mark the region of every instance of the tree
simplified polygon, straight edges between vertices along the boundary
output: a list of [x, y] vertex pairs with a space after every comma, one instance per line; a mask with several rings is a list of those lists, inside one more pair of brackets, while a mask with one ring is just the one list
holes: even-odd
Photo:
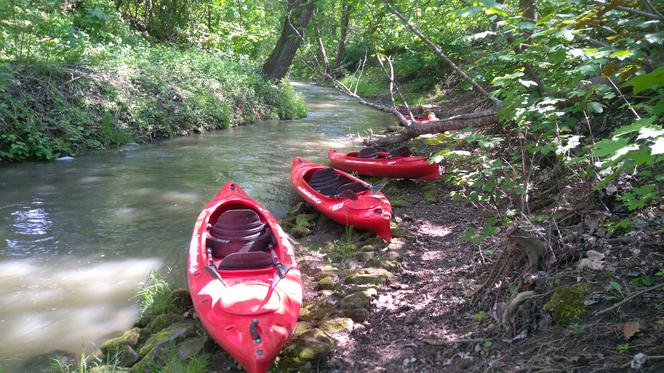
[[312, 15], [315, 5], [314, 0], [288, 0], [288, 4], [280, 37], [271, 53], [263, 66], [263, 74], [269, 79], [279, 80], [283, 78], [289, 70], [296, 53], [301, 43], [304, 29], [306, 28]]

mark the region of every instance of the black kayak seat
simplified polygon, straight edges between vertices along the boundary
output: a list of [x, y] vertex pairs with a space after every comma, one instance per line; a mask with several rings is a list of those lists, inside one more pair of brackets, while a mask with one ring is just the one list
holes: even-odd
[[273, 266], [274, 262], [272, 257], [269, 253], [262, 251], [255, 251], [253, 252], [238, 252], [229, 254], [223, 258], [218, 267], [219, 270], [244, 270], [268, 268]]
[[320, 193], [330, 197], [332, 197], [340, 195], [342, 191], [347, 189], [357, 193], [369, 188], [366, 185], [360, 182], [352, 180], [346, 177], [341, 175], [331, 168], [324, 168], [326, 169], [321, 169], [314, 172], [309, 180], [309, 185]]
[[225, 211], [221, 214], [216, 223], [208, 228], [209, 235], [206, 240], [207, 246], [211, 249], [213, 257], [222, 258], [234, 253], [261, 252], [268, 252], [270, 244], [274, 241], [273, 233], [267, 224], [263, 222], [255, 211], [250, 209], [233, 209]]
[[367, 147], [362, 149], [357, 153], [356, 157], [359, 158], [376, 158], [378, 157], [378, 153], [376, 148], [374, 147]]
[[390, 158], [402, 156], [409, 156], [413, 154], [411, 150], [407, 147], [403, 146], [401, 147], [393, 150], [389, 152], [388, 158]]

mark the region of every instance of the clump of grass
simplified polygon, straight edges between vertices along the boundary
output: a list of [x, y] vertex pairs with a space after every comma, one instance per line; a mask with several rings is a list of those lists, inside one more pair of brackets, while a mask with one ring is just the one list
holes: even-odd
[[173, 348], [168, 350], [168, 356], [162, 367], [157, 368], [157, 372], [169, 373], [173, 372], [182, 373], [194, 373], [205, 372], [209, 370], [210, 360], [209, 354], [203, 353], [192, 357], [186, 361], [180, 360], [177, 355], [177, 350]]
[[140, 315], [142, 316], [166, 313], [173, 309], [170, 299], [171, 290], [170, 286], [156, 271], [152, 271], [149, 275], [148, 279], [141, 287], [138, 291], [137, 296], [139, 299]]

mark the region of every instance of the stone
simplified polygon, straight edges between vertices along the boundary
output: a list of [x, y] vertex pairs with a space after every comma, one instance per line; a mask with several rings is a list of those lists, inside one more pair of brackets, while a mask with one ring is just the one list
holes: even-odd
[[189, 321], [182, 321], [165, 328], [150, 336], [145, 343], [139, 350], [139, 356], [144, 357], [147, 355], [157, 355], [156, 350], [164, 347], [167, 345], [184, 340], [188, 337], [195, 335], [195, 328], [193, 322]]
[[361, 261], [366, 262], [373, 260], [376, 257], [375, 252], [371, 251], [362, 251], [357, 254], [357, 259]]
[[198, 337], [190, 338], [178, 344], [177, 349], [177, 355], [179, 359], [183, 360], [187, 360], [192, 357], [200, 353], [204, 348], [208, 340], [207, 336], [202, 336]]
[[352, 319], [345, 317], [338, 317], [328, 320], [326, 320], [319, 325], [319, 328], [323, 331], [329, 334], [336, 333], [346, 332], [348, 333], [352, 332], [354, 323]]
[[305, 303], [300, 312], [299, 320], [305, 321], [320, 320], [324, 318], [334, 312], [335, 308], [334, 306], [328, 303], [323, 299], [317, 299], [310, 302]]
[[120, 346], [126, 345], [130, 346], [135, 347], [138, 342], [140, 335], [141, 328], [134, 327], [118, 337], [110, 339], [101, 344], [100, 348], [104, 355], [109, 352]]
[[183, 313], [189, 309], [193, 307], [193, 304], [190, 293], [187, 289], [179, 288], [172, 291], [169, 297], [169, 303], [175, 307], [176, 311]]
[[109, 358], [113, 361], [116, 361], [118, 366], [129, 367], [136, 363], [139, 359], [139, 354], [129, 345], [125, 344], [115, 346], [107, 350], [105, 356]]
[[318, 281], [317, 288], [320, 290], [330, 290], [334, 289], [335, 285], [335, 282], [333, 277], [331, 276], [327, 276], [322, 278]]
[[320, 329], [314, 328], [304, 333], [294, 340], [283, 349], [282, 358], [279, 364], [279, 368], [284, 371], [293, 370], [300, 370], [308, 366], [320, 366], [322, 362], [328, 359], [335, 346], [335, 340], [326, 333]]
[[369, 308], [371, 304], [372, 299], [378, 294], [375, 288], [370, 288], [365, 290], [355, 292], [345, 297], [341, 301], [341, 305], [342, 309], [346, 309]]
[[352, 308], [350, 309], [345, 309], [342, 311], [342, 315], [349, 318], [354, 321], [354, 322], [359, 323], [363, 322], [368, 318], [369, 312], [367, 309], [363, 308]]
[[582, 283], [578, 283], [570, 286], [564, 286], [557, 288], [544, 306], [544, 309], [550, 312], [556, 322], [561, 325], [565, 325], [581, 316], [586, 312], [587, 308], [585, 301], [589, 294], [589, 285]]
[[382, 268], [376, 268], [370, 267], [361, 269], [356, 273], [352, 274], [346, 278], [346, 283], [355, 284], [364, 284], [381, 285], [387, 283], [391, 278], [393, 276], [392, 273]]
[[412, 205], [412, 203], [403, 197], [401, 198], [392, 199], [390, 202], [393, 208], [394, 207], [408, 207]]
[[145, 328], [141, 330], [140, 335], [139, 342], [144, 341], [152, 335], [169, 326], [175, 323], [181, 322], [185, 320], [184, 316], [176, 314], [172, 314], [162, 314], [155, 316]]

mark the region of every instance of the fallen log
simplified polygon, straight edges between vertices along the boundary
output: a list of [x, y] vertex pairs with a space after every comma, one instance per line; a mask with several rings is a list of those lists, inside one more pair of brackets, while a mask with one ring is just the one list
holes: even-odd
[[426, 134], [436, 134], [451, 130], [458, 130], [466, 128], [480, 128], [495, 124], [498, 122], [496, 111], [494, 108], [484, 111], [473, 113], [456, 115], [448, 118], [421, 124], [414, 124], [400, 130], [398, 134], [374, 139], [364, 139], [363, 144], [369, 146], [385, 146], [407, 141], [418, 136]]

